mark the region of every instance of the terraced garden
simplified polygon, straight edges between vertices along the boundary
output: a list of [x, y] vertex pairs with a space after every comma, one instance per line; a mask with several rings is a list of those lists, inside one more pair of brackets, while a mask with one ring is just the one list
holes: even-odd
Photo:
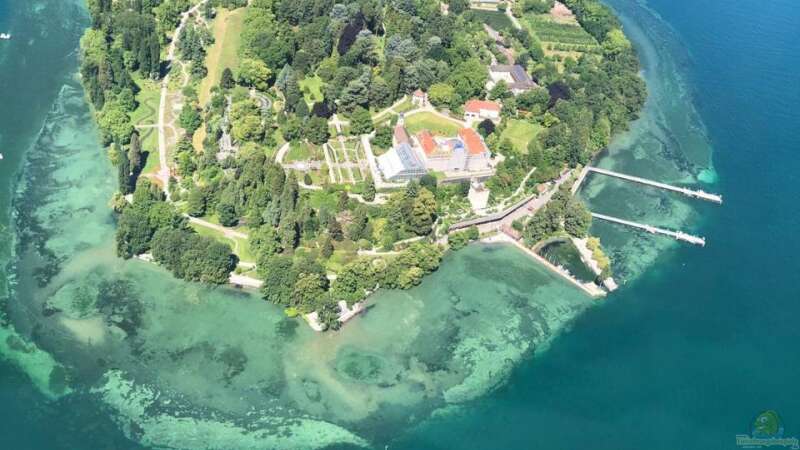
[[478, 17], [480, 21], [488, 25], [496, 31], [506, 31], [510, 32], [514, 27], [513, 24], [509, 18], [505, 13], [498, 11], [476, 10], [472, 10], [471, 13]]
[[587, 47], [587, 48], [594, 47], [598, 45], [597, 41], [580, 26], [567, 23], [556, 22], [548, 15], [529, 15], [524, 19], [533, 33], [544, 43], [555, 43]]

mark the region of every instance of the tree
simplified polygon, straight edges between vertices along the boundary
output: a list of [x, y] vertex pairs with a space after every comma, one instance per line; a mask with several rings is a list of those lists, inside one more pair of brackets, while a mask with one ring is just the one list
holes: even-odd
[[325, 259], [329, 259], [333, 255], [334, 251], [334, 247], [331, 238], [329, 234], [325, 234], [322, 242], [320, 246], [320, 255]]
[[200, 217], [204, 215], [206, 211], [206, 195], [200, 187], [194, 186], [189, 191], [187, 202], [187, 214], [193, 217]]
[[195, 105], [190, 102], [186, 102], [183, 106], [179, 118], [179, 125], [186, 130], [188, 136], [192, 136], [202, 123], [202, 118], [199, 111]]
[[469, 10], [469, 0], [448, 0], [449, 8], [449, 12], [456, 15], [459, 15], [468, 10]]
[[154, 232], [150, 227], [145, 211], [137, 207], [126, 207], [123, 211], [117, 223], [116, 242], [117, 255], [126, 259], [146, 252], [150, 247], [150, 240]]
[[514, 95], [509, 90], [505, 81], [501, 80], [496, 83], [489, 93], [489, 100], [502, 100]]
[[485, 119], [478, 124], [478, 130], [483, 137], [486, 138], [491, 134], [494, 133], [496, 127], [494, 123], [489, 119]]
[[389, 106], [392, 100], [392, 94], [386, 82], [381, 77], [377, 77], [372, 80], [369, 89], [369, 104], [374, 107], [379, 108], [383, 108]]
[[550, 96], [546, 88], [537, 88], [521, 93], [517, 98], [517, 104], [518, 108], [535, 113], [541, 113], [545, 111], [550, 100]]
[[259, 141], [264, 137], [265, 130], [265, 126], [261, 111], [257, 100], [250, 98], [246, 98], [232, 103], [230, 116], [232, 129], [231, 133], [238, 142]]
[[456, 90], [451, 85], [444, 83], [437, 83], [432, 85], [431, 85], [428, 91], [428, 95], [431, 103], [435, 106], [440, 107], [448, 107], [452, 102]]
[[369, 78], [363, 76], [349, 82], [344, 88], [339, 96], [339, 106], [342, 111], [346, 112], [354, 112], [356, 108], [363, 108], [369, 105], [370, 98], [369, 85]]
[[337, 211], [344, 211], [348, 209], [349, 201], [349, 197], [346, 191], [339, 191], [337, 201]]
[[235, 85], [235, 80], [231, 69], [226, 67], [223, 71], [221, 76], [220, 85], [223, 89], [232, 89]]
[[138, 132], [132, 133], [128, 153], [128, 158], [130, 166], [130, 171], [134, 174], [139, 174], [143, 167], [143, 162], [140, 142]]
[[216, 208], [219, 220], [221, 225], [228, 227], [237, 226], [239, 219], [237, 215], [235, 205], [227, 201], [220, 201]]
[[391, 127], [387, 126], [381, 126], [377, 128], [375, 136], [372, 138], [371, 143], [380, 148], [385, 149], [389, 148], [392, 144], [392, 140], [393, 132]]
[[134, 180], [131, 173], [130, 161], [129, 160], [126, 152], [119, 152], [118, 177], [118, 186], [120, 191], [123, 195], [127, 195], [133, 192], [134, 188]]
[[526, 226], [524, 233], [525, 239], [527, 244], [532, 245], [551, 235], [557, 231], [560, 227], [561, 215], [552, 207], [548, 205], [535, 213]]
[[131, 88], [126, 88], [122, 89], [117, 97], [117, 100], [120, 104], [128, 113], [132, 113], [136, 109], [137, 105], [135, 97], [133, 92]]
[[366, 181], [366, 184], [362, 195], [365, 201], [371, 202], [375, 200], [376, 194], [376, 189], [374, 181], [370, 176]]
[[432, 193], [436, 193], [438, 188], [438, 181], [434, 175], [427, 173], [421, 177], [419, 181], [421, 187], [428, 189]]
[[167, 228], [156, 231], [151, 242], [151, 251], [154, 261], [168, 269], [178, 278], [184, 278], [183, 264], [182, 257], [186, 247], [187, 240], [185, 231]]
[[250, 235], [249, 244], [251, 252], [256, 255], [258, 259], [269, 257], [282, 252], [283, 250], [279, 237], [272, 225], [266, 224], [258, 228], [258, 230]]
[[134, 129], [129, 116], [124, 106], [117, 101], [111, 101], [106, 103], [98, 115], [98, 125], [104, 134], [106, 143], [113, 141], [122, 144], [127, 144]]
[[302, 123], [298, 117], [292, 116], [285, 124], [282, 130], [282, 135], [285, 140], [290, 141], [297, 141], [302, 135]]
[[238, 264], [238, 258], [232, 254], [229, 246], [209, 237], [201, 236], [192, 233], [188, 233], [186, 248], [181, 257], [181, 266], [186, 280], [214, 284], [227, 284], [231, 274]]
[[344, 237], [342, 229], [340, 224], [336, 218], [332, 217], [329, 222], [328, 227], [328, 234], [333, 240], [341, 242]]
[[298, 275], [293, 263], [292, 256], [278, 254], [268, 256], [263, 258], [259, 258], [257, 266], [259, 274], [264, 281], [261, 291], [264, 299], [270, 302], [281, 305], [288, 306]]
[[250, 58], [245, 58], [240, 62], [239, 71], [239, 81], [242, 85], [255, 88], [261, 91], [266, 91], [269, 87], [268, 81], [272, 75], [272, 73], [265, 63], [259, 60]]
[[590, 225], [591, 227], [592, 216], [583, 203], [577, 200], [571, 199], [567, 204], [564, 214], [564, 228], [566, 232], [575, 237], [582, 238], [587, 236]]
[[292, 213], [282, 215], [279, 227], [279, 234], [283, 248], [287, 250], [292, 250], [297, 247], [299, 238], [299, 231], [297, 222], [293, 213]]
[[347, 238], [355, 242], [365, 237], [365, 231], [367, 227], [368, 219], [365, 209], [362, 207], [357, 208], [350, 224], [347, 230]]
[[308, 119], [304, 130], [305, 132], [305, 136], [313, 143], [317, 145], [321, 145], [327, 142], [330, 137], [330, 133], [327, 121], [325, 118], [315, 116]]
[[314, 273], [301, 273], [297, 278], [293, 287], [291, 297], [292, 305], [304, 312], [310, 312], [318, 301], [326, 295], [328, 285], [328, 281], [324, 274]]
[[478, 58], [470, 58], [458, 65], [452, 70], [448, 79], [448, 83], [454, 87], [456, 93], [463, 99], [467, 99], [481, 96], [488, 77], [488, 72], [486, 67]]
[[376, 274], [376, 270], [372, 263], [369, 259], [359, 259], [348, 264], [337, 274], [337, 278], [333, 284], [331, 291], [332, 297], [336, 300], [343, 300], [349, 303], [357, 302], [364, 299], [366, 291], [374, 289], [377, 283]]
[[351, 117], [351, 124], [350, 133], [355, 136], [371, 133], [374, 129], [374, 124], [371, 115], [368, 110], [358, 106], [354, 111]]
[[411, 215], [408, 219], [408, 226], [410, 231], [420, 236], [429, 234], [436, 217], [436, 203], [433, 195], [427, 188], [421, 188], [417, 196], [412, 203]]

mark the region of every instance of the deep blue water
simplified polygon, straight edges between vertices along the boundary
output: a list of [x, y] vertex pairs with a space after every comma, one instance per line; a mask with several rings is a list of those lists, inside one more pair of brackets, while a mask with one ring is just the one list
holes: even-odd
[[[800, 288], [797, 284], [800, 218], [800, 156], [800, 3], [794, 0], [677, 2], [673, 0], [648, 0], [647, 4], [672, 27], [688, 55], [685, 69], [696, 103], [714, 148], [713, 162], [721, 180], [716, 188], [726, 197], [723, 208], [704, 208], [703, 233], [713, 241], [702, 251], [684, 247], [661, 259], [653, 270], [613, 296], [609, 302], [582, 315], [570, 330], [555, 341], [547, 353], [520, 367], [506, 387], [461, 416], [424, 427], [390, 448], [541, 449], [734, 449], [736, 434], [748, 434], [755, 415], [772, 408], [781, 415], [786, 436], [800, 436], [800, 354], [795, 347], [800, 337]], [[608, 2], [623, 12], [631, 8], [624, 0]]]
[[[647, 5], [672, 27], [688, 58], [681, 65], [714, 148], [714, 165], [721, 181], [715, 187], [727, 201], [722, 208], [702, 208], [702, 232], [712, 242], [704, 250], [680, 246], [660, 258], [656, 267], [584, 315], [545, 352], [519, 367], [504, 387], [464, 409], [460, 414], [429, 422], [390, 443], [390, 448], [424, 449], [579, 449], [734, 449], [736, 434], [748, 433], [753, 419], [762, 410], [773, 409], [780, 413], [787, 436], [800, 436], [800, 354], [795, 347], [798, 339], [800, 248], [800, 187], [800, 111], [800, 4], [796, 0], [676, 2], [672, 0], [648, 0]], [[78, 397], [48, 404], [17, 369], [0, 362], [0, 449], [133, 449], [135, 445], [125, 440], [102, 411], [94, 411]], [[25, 23], [24, 1], [0, 0], [0, 31], [13, 28], [22, 41], [39, 52], [38, 58], [22, 51], [13, 52], [13, 65], [28, 64], [25, 77], [42, 77], [33, 82], [0, 75], [0, 104], [27, 104], [28, 110], [0, 114], [0, 150], [8, 157], [0, 166], [0, 206], [5, 221], [10, 173], [53, 100], [71, 62], [55, 56], [67, 54], [72, 46], [48, 40], [44, 29], [57, 23]], [[609, 1], [624, 14], [637, 8], [626, 0]]]

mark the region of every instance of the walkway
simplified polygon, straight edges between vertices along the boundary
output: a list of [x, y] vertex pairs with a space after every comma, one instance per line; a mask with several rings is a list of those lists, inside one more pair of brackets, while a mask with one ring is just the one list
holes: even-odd
[[702, 190], [697, 190], [674, 186], [634, 176], [624, 174], [605, 169], [587, 166], [585, 170], [637, 183], [679, 193], [692, 198], [696, 198], [722, 204], [722, 196], [716, 194], [708, 193]]
[[454, 231], [472, 226], [479, 226], [481, 233], [485, 232], [498, 230], [505, 225], [509, 226], [517, 219], [534, 213], [546, 204], [558, 190], [563, 183], [567, 181], [572, 173], [572, 171], [565, 171], [553, 184], [553, 186], [546, 192], [542, 194], [534, 194], [523, 199], [501, 212], [456, 223], [450, 226], [449, 231]]
[[704, 238], [691, 235], [683, 232], [667, 230], [649, 225], [625, 220], [601, 214], [592, 213], [592, 217], [614, 223], [628, 226], [643, 230], [653, 234], [659, 234], [671, 237], [677, 240], [684, 241], [696, 245], [705, 246], [706, 242]]
[[221, 233], [226, 237], [232, 239], [247, 239], [250, 237], [248, 235], [239, 231], [216, 224], [194, 217], [184, 214], [184, 217], [187, 217], [190, 223], [198, 225], [207, 228], [212, 229]]
[[378, 124], [390, 118], [392, 114], [396, 115], [400, 114], [394, 109], [407, 100], [408, 96], [404, 95], [404, 96], [387, 108], [383, 110], [372, 116], [374, 123]]
[[263, 285], [263, 281], [257, 279], [234, 273], [231, 273], [229, 280], [231, 285], [257, 289]]
[[[167, 157], [167, 146], [165, 130], [166, 125], [165, 122], [167, 98], [169, 94], [169, 87], [170, 71], [164, 76], [161, 85], [158, 126], [159, 160], [160, 166], [158, 177], [162, 180], [164, 192], [169, 201], [170, 196], [169, 189], [170, 170]], [[167, 54], [165, 62], [170, 66], [175, 58], [175, 52], [180, 35], [190, 16], [198, 12], [199, 10], [208, 0], [202, 0], [194, 6], [182, 14], [181, 19], [178, 26], [174, 32], [172, 40], [168, 48]]]

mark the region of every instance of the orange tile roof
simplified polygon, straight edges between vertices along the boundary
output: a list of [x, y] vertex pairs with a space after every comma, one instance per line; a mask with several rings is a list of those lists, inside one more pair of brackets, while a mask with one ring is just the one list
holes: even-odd
[[417, 134], [418, 139], [422, 148], [426, 155], [430, 156], [432, 154], [437, 150], [438, 146], [431, 133], [426, 130], [424, 130]]
[[469, 155], [479, 155], [488, 151], [488, 149], [478, 133], [473, 128], [462, 128], [459, 132], [459, 136], [464, 143]]
[[407, 133], [403, 125], [397, 123], [394, 130], [394, 137], [398, 144], [407, 143], [409, 142], [409, 138]]
[[499, 112], [501, 110], [501, 106], [497, 103], [492, 101], [476, 100], [470, 100], [466, 102], [464, 109], [468, 112], [474, 113], [478, 113], [482, 110], [490, 110]]

